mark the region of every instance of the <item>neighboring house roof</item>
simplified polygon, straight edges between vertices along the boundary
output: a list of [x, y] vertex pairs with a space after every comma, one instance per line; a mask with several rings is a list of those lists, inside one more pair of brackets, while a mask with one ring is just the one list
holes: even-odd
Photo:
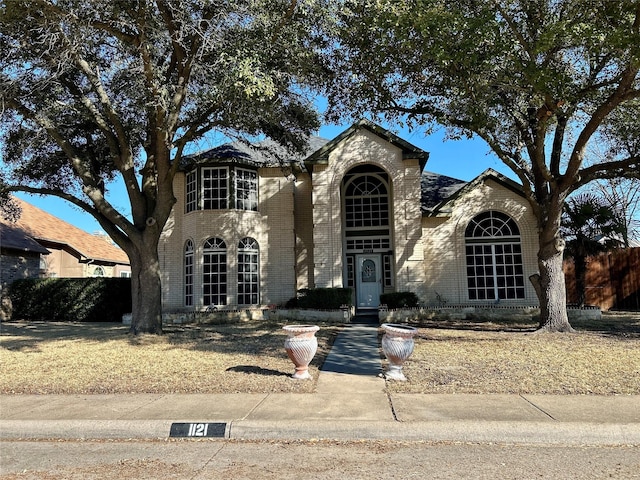
[[452, 188], [453, 193], [443, 199], [438, 203], [430, 207], [423, 202], [422, 208], [424, 216], [447, 216], [450, 212], [450, 203], [457, 198], [474, 189], [484, 182], [488, 179], [493, 180], [512, 191], [524, 197], [524, 192], [521, 185], [496, 171], [492, 169], [487, 169], [472, 181], [456, 189]]
[[28, 252], [42, 254], [49, 254], [50, 252], [31, 237], [21, 228], [13, 224], [12, 224], [0, 217], [0, 246], [4, 249], [9, 249], [24, 252]]
[[5, 231], [5, 225], [20, 229], [31, 238], [41, 243], [53, 245], [66, 246], [85, 259], [103, 262], [129, 265], [129, 260], [125, 252], [102, 237], [90, 234], [14, 196], [21, 210], [20, 216], [14, 224], [3, 223], [1, 230]]
[[332, 140], [327, 143], [304, 160], [305, 165], [312, 165], [318, 163], [322, 164], [328, 162], [329, 155], [337, 145], [345, 139], [353, 135], [360, 129], [365, 129], [382, 138], [392, 144], [401, 149], [403, 155], [403, 159], [415, 159], [420, 160], [421, 170], [424, 168], [429, 157], [429, 153], [413, 145], [387, 130], [367, 120], [363, 119], [351, 126]]

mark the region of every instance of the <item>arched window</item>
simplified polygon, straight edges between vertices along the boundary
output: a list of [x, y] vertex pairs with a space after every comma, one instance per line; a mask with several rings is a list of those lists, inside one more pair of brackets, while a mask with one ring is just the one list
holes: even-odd
[[194, 294], [194, 246], [193, 241], [189, 239], [185, 244], [184, 257], [184, 286], [185, 284], [184, 296], [185, 306], [193, 306]]
[[351, 169], [343, 178], [342, 191], [343, 229], [346, 267], [345, 274], [346, 286], [354, 288], [359, 274], [356, 270], [356, 255], [366, 252], [379, 254], [381, 261], [379, 266], [384, 288], [392, 288], [394, 280], [392, 245], [391, 235], [392, 211], [390, 206], [391, 186], [389, 175], [380, 167], [368, 164], [362, 164]]
[[389, 226], [389, 210], [388, 193], [386, 185], [378, 175], [372, 174], [366, 174], [354, 177], [345, 187], [345, 219], [347, 228], [365, 228]]
[[252, 238], [246, 237], [239, 242], [238, 249], [238, 305], [255, 305], [259, 304], [259, 247], [257, 241]]
[[203, 304], [206, 306], [227, 305], [227, 260], [226, 245], [223, 239], [217, 238], [210, 238], [204, 243], [203, 260]]
[[105, 275], [105, 271], [103, 267], [99, 266], [97, 266], [93, 271], [92, 277], [104, 277]]
[[483, 300], [520, 299], [525, 298], [523, 261], [520, 234], [517, 224], [510, 216], [498, 211], [486, 211], [473, 218], [465, 230], [465, 238], [468, 292], [469, 300]]

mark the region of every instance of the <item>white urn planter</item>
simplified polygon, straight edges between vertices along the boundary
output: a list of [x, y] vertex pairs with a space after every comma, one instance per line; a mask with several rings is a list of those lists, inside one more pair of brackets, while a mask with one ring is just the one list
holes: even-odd
[[400, 381], [405, 381], [407, 380], [402, 370], [404, 363], [412, 353], [414, 348], [414, 342], [413, 337], [417, 332], [416, 328], [404, 325], [384, 323], [381, 327], [385, 332], [382, 339], [382, 348], [385, 355], [389, 362], [388, 368], [384, 378]]
[[315, 355], [317, 350], [318, 343], [315, 334], [320, 328], [314, 325], [288, 325], [283, 328], [288, 336], [285, 340], [285, 349], [289, 358], [291, 359], [295, 366], [295, 371], [291, 378], [298, 379], [310, 379], [312, 378], [308, 371], [309, 364]]

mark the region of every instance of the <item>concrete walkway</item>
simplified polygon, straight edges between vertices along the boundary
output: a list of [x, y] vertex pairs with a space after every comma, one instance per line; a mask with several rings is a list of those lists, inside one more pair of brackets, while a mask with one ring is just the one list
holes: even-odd
[[242, 439], [373, 439], [579, 445], [640, 445], [640, 396], [469, 395], [407, 394], [389, 394], [385, 392], [385, 380], [380, 376], [381, 366], [376, 327], [361, 325], [348, 326], [338, 337], [318, 378], [316, 394], [236, 394], [184, 395], [145, 394], [133, 395], [0, 395], [0, 439], [66, 439], [167, 438], [177, 424], [207, 424], [216, 437]]

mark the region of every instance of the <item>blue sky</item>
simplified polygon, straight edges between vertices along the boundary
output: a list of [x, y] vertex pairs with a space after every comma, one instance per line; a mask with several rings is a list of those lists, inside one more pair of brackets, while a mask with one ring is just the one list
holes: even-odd
[[[430, 157], [426, 166], [426, 170], [467, 181], [472, 180], [489, 167], [513, 178], [513, 172], [507, 167], [490, 151], [488, 146], [481, 139], [448, 140], [444, 142], [444, 132], [438, 132], [426, 137], [423, 132], [418, 130], [412, 131], [392, 125], [382, 125], [410, 143], [430, 153]], [[90, 233], [98, 232], [102, 229], [92, 216], [82, 211], [69, 203], [55, 197], [32, 196], [20, 193], [17, 196], [50, 213]], [[123, 188], [117, 185], [110, 185], [108, 199], [122, 211], [127, 211], [128, 200]], [[332, 139], [346, 129], [349, 125], [334, 126], [321, 127], [319, 134], [323, 138]]]

